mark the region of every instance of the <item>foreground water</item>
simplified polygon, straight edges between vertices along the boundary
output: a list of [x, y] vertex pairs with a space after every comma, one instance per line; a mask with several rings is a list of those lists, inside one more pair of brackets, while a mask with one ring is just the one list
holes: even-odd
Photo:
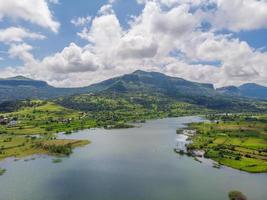
[[182, 117], [149, 121], [138, 128], [115, 130], [106, 130], [102, 129], [88, 130], [81, 131], [67, 137], [71, 138], [88, 139], [92, 141], [92, 144], [81, 148], [75, 149], [73, 154], [68, 158], [64, 158], [62, 163], [55, 164], [51, 162], [52, 158], [48, 156], [44, 156], [27, 162], [23, 160], [14, 162], [13, 159], [0, 162], [0, 166], [7, 169], [7, 173], [0, 177], [0, 199], [9, 200], [129, 200], [228, 200], [227, 195], [229, 190], [239, 190], [246, 194], [249, 200], [263, 200], [267, 199], [267, 174], [251, 174], [227, 168], [217, 169], [211, 167], [211, 166], [199, 163], [188, 157], [175, 154], [173, 150], [176, 142], [176, 129], [183, 127], [185, 123], [202, 120], [197, 117]]

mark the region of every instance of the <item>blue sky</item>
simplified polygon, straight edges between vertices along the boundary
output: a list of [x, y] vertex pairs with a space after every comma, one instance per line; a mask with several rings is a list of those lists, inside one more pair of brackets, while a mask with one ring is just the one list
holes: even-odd
[[[31, 41], [31, 44], [37, 47], [33, 54], [40, 59], [54, 53], [60, 51], [65, 47], [71, 42], [74, 42], [81, 45], [86, 42], [82, 40], [77, 36], [77, 32], [82, 28], [80, 27], [76, 27], [71, 23], [71, 19], [82, 16], [96, 16], [99, 9], [104, 5], [108, 3], [108, 0], [87, 1], [85, 0], [76, 0], [74, 1], [61, 1], [57, 4], [50, 4], [49, 6], [51, 10], [54, 14], [54, 19], [60, 22], [61, 26], [58, 33], [55, 34], [49, 30], [44, 29], [30, 23], [25, 22], [21, 20], [16, 20], [4, 19], [0, 24], [0, 29], [5, 28], [12, 26], [22, 26], [34, 32], [41, 32], [46, 34], [47, 39], [43, 40]], [[127, 20], [131, 15], [138, 15], [142, 10], [143, 6], [139, 4], [134, 0], [126, 1], [122, 1], [114, 3], [114, 9], [119, 20], [124, 27], [128, 27]], [[6, 53], [2, 53], [0, 57], [5, 58], [0, 64], [0, 67], [4, 68], [2, 67], [17, 65], [23, 63], [18, 59], [10, 59]], [[8, 46], [0, 43], [1, 52], [8, 50]]]
[[[26, 0], [22, 3], [18, 0], [0, 0], [0, 77], [22, 75], [47, 81], [52, 85], [64, 87], [73, 87], [86, 85], [139, 69], [151, 71], [159, 71], [173, 76], [182, 77], [193, 81], [214, 83], [215, 86], [234, 85], [250, 82], [267, 85], [267, 0], [234, 0], [230, 2], [226, 0], [101, 0], [94, 1], [80, 0], [71, 1], [55, 0]], [[249, 13], [254, 13], [251, 17]]]

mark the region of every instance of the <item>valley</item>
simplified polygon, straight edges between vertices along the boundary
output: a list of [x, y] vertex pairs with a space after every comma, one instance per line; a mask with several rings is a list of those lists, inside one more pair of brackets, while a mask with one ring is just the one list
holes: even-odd
[[[235, 93], [229, 93], [229, 88], [217, 90], [210, 84], [197, 83], [178, 78], [172, 77], [156, 72], [146, 72], [138, 70], [132, 73], [117, 77], [84, 88], [55, 88], [44, 82], [18, 77], [0, 81], [0, 93], [4, 98], [0, 102], [0, 175], [5, 178], [10, 176], [10, 167], [17, 166], [17, 174], [22, 165], [21, 161], [29, 161], [29, 166], [33, 167], [34, 163], [42, 163], [41, 158], [45, 159], [47, 167], [51, 170], [49, 162], [53, 165], [66, 166], [69, 161], [79, 169], [81, 161], [88, 164], [91, 160], [87, 156], [95, 147], [95, 160], [102, 159], [111, 152], [122, 157], [120, 162], [129, 162], [126, 160], [134, 158], [139, 162], [138, 157], [150, 148], [150, 154], [154, 156], [152, 162], [158, 162], [157, 157], [168, 157], [167, 163], [171, 163], [173, 169], [178, 164], [180, 170], [186, 170], [195, 167], [206, 172], [205, 167], [213, 168], [200, 162], [197, 158], [193, 159], [183, 155], [179, 155], [185, 164], [173, 160], [177, 154], [173, 152], [176, 127], [196, 130], [196, 134], [190, 135], [190, 141], [186, 146], [189, 156], [194, 155], [194, 151], [203, 151], [205, 160], [213, 160], [215, 168], [222, 168], [223, 173], [229, 173], [223, 166], [227, 166], [234, 169], [231, 173], [236, 175], [238, 170], [250, 173], [267, 173], [267, 150], [266, 125], [267, 101], [263, 98], [250, 98], [246, 96], [242, 96], [241, 92]], [[112, 141], [104, 139], [105, 143], [101, 145], [102, 132], [113, 137]], [[122, 142], [126, 142], [133, 152], [129, 152], [125, 149], [120, 153]], [[254, 196], [258, 199], [265, 194], [252, 192], [248, 196]], [[220, 192], [220, 199], [233, 188], [228, 188]], [[150, 172], [150, 162], [145, 162], [141, 164]], [[89, 137], [85, 134], [98, 132], [97, 136]], [[112, 167], [119, 168], [123, 166], [112, 162]], [[165, 141], [164, 131], [168, 131], [168, 136]], [[166, 146], [159, 149], [163, 140]], [[255, 182], [259, 181], [257, 177], [252, 176]], [[174, 176], [173, 170], [167, 177]], [[80, 156], [85, 156], [80, 160], [75, 160]], [[219, 196], [210, 192], [209, 196]], [[74, 153], [85, 150], [83, 154]], [[161, 139], [154, 141], [153, 136]], [[214, 171], [214, 176], [218, 176], [218, 172]], [[228, 195], [240, 193], [234, 191]], [[263, 184], [266, 180], [259, 179]], [[202, 116], [200, 117], [185, 117], [187, 116]], [[190, 198], [195, 198], [196, 192]], [[192, 178], [192, 185], [196, 180]], [[138, 135], [140, 130], [143, 135]], [[217, 180], [211, 180], [219, 184]], [[46, 190], [51, 191], [50, 186]], [[114, 148], [115, 143], [119, 146]], [[82, 175], [88, 176], [87, 172]], [[124, 154], [129, 154], [126, 158]], [[126, 168], [126, 173], [130, 174]], [[241, 175], [241, 179], [246, 177]], [[99, 192], [96, 196], [101, 196]], [[101, 168], [102, 164], [97, 167]], [[19, 167], [16, 163], [20, 163]]]
[[[90, 141], [61, 141], [57, 139], [57, 133], [61, 133], [70, 134], [79, 130], [104, 127], [105, 129], [132, 128], [134, 123], [143, 122], [147, 120], [152, 119], [198, 115], [213, 115], [221, 112], [256, 114], [265, 113], [267, 109], [267, 101], [261, 100], [243, 98], [224, 95], [216, 92], [212, 85], [191, 82], [186, 80], [167, 76], [163, 74], [155, 72], [146, 72], [138, 70], [130, 74], [125, 75], [104, 81], [81, 89], [77, 89], [77, 93], [84, 92], [80, 94], [71, 94], [72, 89], [61, 89], [70, 92], [68, 96], [59, 92], [56, 98], [53, 94], [47, 101], [42, 98], [36, 99], [37, 96], [31, 96], [27, 99], [21, 100], [5, 101], [0, 104], [0, 159], [11, 157], [21, 157], [36, 154], [61, 154], [60, 149], [62, 149], [62, 154], [69, 155], [73, 147], [90, 143]], [[24, 88], [33, 87], [39, 92], [44, 90], [52, 92], [54, 90], [44, 82], [31, 80], [24, 77], [17, 77], [0, 81], [0, 86], [3, 87], [15, 88], [24, 87]], [[203, 127], [209, 127], [206, 123]], [[14, 95], [18, 94], [13, 92]]]

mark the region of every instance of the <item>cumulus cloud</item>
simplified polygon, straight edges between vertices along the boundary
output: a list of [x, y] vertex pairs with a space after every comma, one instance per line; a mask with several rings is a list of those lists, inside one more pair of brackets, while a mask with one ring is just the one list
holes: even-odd
[[59, 26], [60, 26], [59, 22], [55, 21], [51, 12], [49, 9], [48, 4], [46, 0], [23, 0], [25, 1], [17, 0], [0, 0], [0, 19], [7, 17], [14, 19], [21, 19], [38, 25], [43, 27], [48, 28], [54, 32], [58, 32]]
[[[237, 85], [247, 82], [252, 82], [267, 85], [267, 53], [251, 47], [248, 43], [232, 36], [216, 32], [222, 29], [227, 29], [232, 31], [249, 30], [265, 27], [265, 7], [266, 1], [247, 0], [249, 1], [235, 0], [231, 1], [233, 9], [229, 7], [229, 2], [224, 0], [138, 0], [144, 7], [141, 13], [130, 20], [127, 28], [123, 27], [114, 12], [112, 2], [101, 7], [97, 14], [91, 21], [90, 25], [86, 26], [84, 20], [76, 18], [77, 25], [84, 25], [82, 31], [77, 33], [80, 38], [88, 42], [85, 46], [79, 46], [75, 43], [71, 43], [61, 51], [40, 60], [35, 59], [31, 53], [32, 47], [24, 43], [10, 46], [9, 54], [24, 61], [25, 65], [17, 68], [7, 68], [0, 73], [2, 75], [23, 73], [37, 78], [46, 80], [53, 85], [62, 86], [76, 86], [87, 85], [108, 78], [141, 69], [151, 71], [160, 71], [174, 76], [181, 77], [194, 81], [214, 83], [216, 86]], [[245, 12], [252, 13], [252, 9], [257, 16], [252, 18], [247, 16], [241, 17]], [[211, 22], [211, 28], [203, 29], [203, 22], [207, 22]], [[26, 36], [21, 38], [31, 38]]]
[[8, 44], [12, 42], [21, 42], [25, 39], [46, 39], [44, 38], [46, 37], [41, 34], [37, 33], [33, 33], [26, 29], [19, 27], [11, 27], [4, 29], [0, 29], [0, 42], [2, 42]]
[[98, 69], [99, 65], [95, 55], [91, 53], [91, 52], [79, 47], [74, 43], [71, 43], [69, 46], [64, 48], [61, 52], [49, 57], [47, 57], [42, 61], [41, 65], [46, 67], [49, 70], [58, 73], [66, 73], [79, 72], [94, 71]]
[[158, 46], [156, 41], [152, 39], [147, 39], [141, 35], [136, 35], [132, 36], [126, 35], [127, 36], [123, 37], [120, 43], [120, 45], [118, 49], [118, 55], [122, 58], [126, 59], [130, 58], [137, 59], [148, 58], [153, 57], [155, 56], [157, 52]]

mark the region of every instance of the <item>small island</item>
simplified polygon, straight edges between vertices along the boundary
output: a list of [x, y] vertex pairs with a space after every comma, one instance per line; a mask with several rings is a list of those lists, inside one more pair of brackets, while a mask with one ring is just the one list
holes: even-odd
[[0, 168], [0, 176], [4, 174], [6, 171], [6, 169]]
[[239, 191], [230, 191], [228, 195], [229, 199], [230, 200], [247, 200], [246, 196], [242, 193]]

